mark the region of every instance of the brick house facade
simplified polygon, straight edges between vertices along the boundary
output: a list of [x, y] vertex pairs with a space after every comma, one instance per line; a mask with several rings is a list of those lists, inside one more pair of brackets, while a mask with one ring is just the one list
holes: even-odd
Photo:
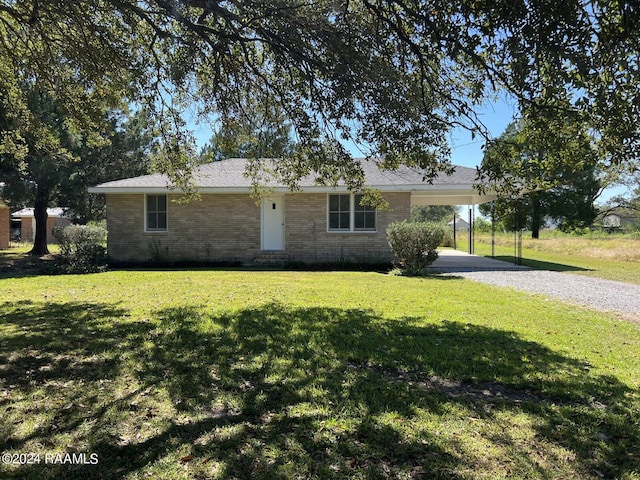
[[360, 205], [359, 196], [343, 187], [331, 188], [317, 185], [312, 179], [300, 183], [301, 191], [290, 193], [284, 185], [274, 185], [259, 205], [250, 195], [250, 182], [244, 175], [246, 159], [232, 159], [199, 167], [193, 175], [200, 192], [200, 199], [184, 203], [176, 202], [182, 197], [167, 188], [167, 178], [157, 174], [111, 182], [91, 188], [89, 192], [106, 194], [107, 207], [108, 255], [114, 261], [195, 261], [208, 262], [231, 261], [247, 264], [254, 264], [266, 255], [275, 254], [282, 260], [309, 262], [334, 262], [338, 261], [381, 262], [394, 259], [385, 234], [391, 222], [409, 219], [412, 205], [426, 203], [454, 204], [479, 203], [472, 196], [479, 196], [472, 188], [472, 169], [462, 169], [462, 174], [442, 178], [439, 185], [424, 184], [421, 173], [408, 170], [380, 173], [375, 165], [364, 165], [366, 185], [378, 189], [391, 208], [378, 211]]
[[[175, 203], [180, 195], [168, 195], [166, 231], [145, 231], [145, 194], [140, 194], [107, 195], [108, 254], [114, 261], [142, 261], [151, 260], [174, 261], [236, 261], [245, 264], [254, 263], [265, 251], [274, 251], [262, 247], [261, 207], [247, 194], [203, 194], [200, 199], [187, 203]], [[393, 256], [386, 239], [386, 229], [389, 223], [410, 218], [410, 193], [384, 193], [384, 198], [390, 203], [391, 211], [377, 212], [375, 231], [332, 232], [327, 225], [328, 193], [294, 193], [283, 195], [284, 220], [282, 252], [287, 261], [332, 262], [344, 260], [363, 262], [390, 261]]]

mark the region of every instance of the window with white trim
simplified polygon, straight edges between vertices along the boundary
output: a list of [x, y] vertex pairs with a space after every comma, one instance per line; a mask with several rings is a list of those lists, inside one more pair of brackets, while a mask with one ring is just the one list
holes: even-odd
[[341, 231], [350, 231], [350, 194], [341, 194], [339, 195], [329, 195], [329, 230]]
[[161, 195], [146, 195], [146, 231], [167, 231], [167, 194]]
[[335, 232], [369, 232], [376, 231], [376, 217], [377, 213], [376, 209], [365, 205], [359, 205], [364, 195], [360, 194], [328, 194], [328, 231]]
[[360, 205], [363, 195], [354, 195], [354, 231], [376, 231], [376, 209], [366, 205]]

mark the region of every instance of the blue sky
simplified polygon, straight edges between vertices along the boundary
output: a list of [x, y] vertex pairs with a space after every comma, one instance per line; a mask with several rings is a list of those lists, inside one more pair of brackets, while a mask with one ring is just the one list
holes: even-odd
[[[469, 131], [462, 128], [459, 128], [451, 132], [449, 141], [452, 149], [451, 161], [455, 165], [470, 167], [475, 167], [480, 165], [482, 161], [484, 140], [477, 136], [473, 139]], [[516, 114], [517, 108], [514, 102], [501, 98], [496, 101], [476, 109], [479, 120], [484, 124], [492, 137], [497, 137], [503, 133]]]

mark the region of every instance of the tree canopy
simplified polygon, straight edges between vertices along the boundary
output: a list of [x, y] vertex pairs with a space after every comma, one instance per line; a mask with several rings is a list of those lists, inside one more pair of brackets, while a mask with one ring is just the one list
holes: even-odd
[[274, 105], [266, 105], [264, 109], [257, 105], [250, 108], [239, 117], [223, 119], [209, 141], [200, 151], [200, 162], [218, 161], [229, 158], [247, 158], [251, 159], [291, 157], [295, 152], [295, 144], [292, 137], [292, 129], [285, 116], [275, 103]]
[[131, 112], [119, 110], [110, 110], [105, 112], [105, 116], [100, 129], [78, 139], [72, 150], [75, 160], [62, 171], [63, 175], [57, 189], [57, 205], [66, 207], [66, 214], [77, 223], [84, 224], [91, 221], [101, 220], [106, 217], [104, 196], [88, 194], [88, 187], [105, 182], [150, 173], [153, 161], [157, 158], [158, 136], [157, 125], [146, 110]]
[[547, 219], [553, 219], [563, 231], [589, 227], [599, 213], [594, 203], [606, 185], [598, 170], [599, 160], [595, 142], [586, 132], [584, 126], [567, 119], [561, 123], [555, 123], [553, 133], [542, 131], [537, 123], [522, 122], [510, 124], [502, 135], [487, 146], [483, 160], [483, 168], [504, 177], [512, 178], [527, 193], [522, 196], [507, 186], [502, 189], [504, 193], [511, 192], [490, 205], [481, 205], [481, 212], [485, 215], [493, 214], [507, 230], [526, 228], [531, 230], [533, 238], [537, 238]]
[[130, 117], [103, 106], [102, 118], [94, 117], [90, 127], [79, 128], [63, 102], [40, 90], [37, 84], [15, 83], [12, 89], [0, 92], [0, 103], [13, 108], [0, 108], [0, 130], [4, 135], [4, 140], [0, 145], [0, 177], [6, 182], [1, 195], [14, 207], [33, 206], [36, 225], [34, 244], [31, 253], [38, 256], [48, 253], [46, 233], [47, 208], [53, 204], [70, 208], [68, 213], [81, 222], [98, 218], [103, 214], [103, 200], [89, 197], [86, 187], [99, 182], [145, 173], [151, 160], [154, 140], [153, 123], [142, 110]]
[[458, 214], [458, 207], [451, 205], [426, 205], [422, 206], [413, 206], [411, 210], [411, 219], [415, 222], [423, 222], [446, 223], [453, 220], [455, 214]]
[[[38, 83], [40, 89], [64, 101], [74, 122], [91, 122], [94, 98], [112, 102], [124, 96], [151, 109], [162, 125], [164, 161], [157, 166], [183, 186], [194, 155], [193, 140], [180, 113], [188, 106], [215, 121], [239, 117], [250, 104], [278, 103], [293, 128], [297, 149], [282, 161], [282, 168], [291, 184], [314, 169], [330, 182], [343, 177], [351, 187], [361, 184], [362, 174], [342, 143], [346, 138], [361, 146], [371, 156], [382, 157], [387, 168], [402, 162], [423, 170], [427, 180], [439, 171], [451, 171], [446, 131], [460, 125], [482, 135], [488, 134], [473, 109], [502, 91], [518, 100], [520, 115], [544, 128], [571, 117], [587, 125], [596, 141], [602, 167], [637, 163], [640, 142], [640, 102], [638, 56], [640, 49], [640, 6], [628, 0], [571, 0], [560, 2], [541, 0], [512, 0], [443, 2], [434, 0], [398, 1], [273, 0], [244, 2], [189, 0], [0, 0], [0, 65], [2, 75]], [[19, 148], [20, 137], [11, 139]]]

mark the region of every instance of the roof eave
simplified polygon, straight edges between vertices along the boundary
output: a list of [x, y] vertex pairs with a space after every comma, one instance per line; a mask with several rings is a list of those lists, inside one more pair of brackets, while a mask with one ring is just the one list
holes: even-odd
[[[445, 190], [470, 191], [474, 190], [473, 184], [453, 185], [408, 184], [407, 184], [403, 185], [368, 185], [367, 187], [378, 190], [382, 192], [424, 192], [426, 193]], [[158, 186], [99, 186], [88, 188], [89, 193], [98, 194], [159, 194], [164, 193], [173, 194], [183, 194], [182, 190]], [[303, 186], [298, 190], [293, 191], [287, 186], [266, 187], [268, 190], [280, 193], [294, 192], [307, 193], [315, 193], [346, 192], [350, 190], [345, 186], [330, 186], [315, 185], [311, 186]], [[198, 191], [204, 194], [216, 194], [235, 193], [244, 194], [251, 193], [252, 189], [248, 186], [209, 187], [205, 186], [199, 186]]]

